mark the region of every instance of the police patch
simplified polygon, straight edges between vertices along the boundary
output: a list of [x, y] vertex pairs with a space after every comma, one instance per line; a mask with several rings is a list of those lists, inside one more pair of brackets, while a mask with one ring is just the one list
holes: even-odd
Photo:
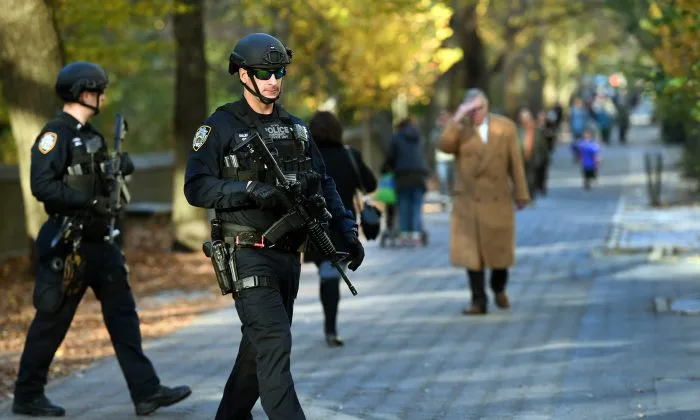
[[211, 126], [204, 125], [199, 127], [195, 134], [193, 141], [193, 151], [197, 151], [203, 146], [207, 139], [211, 131]]
[[300, 124], [294, 124], [293, 129], [296, 136], [299, 140], [306, 142], [308, 142], [308, 137], [309, 137], [306, 129], [307, 128]]
[[37, 148], [42, 154], [46, 154], [50, 152], [55, 146], [57, 142], [57, 134], [52, 132], [46, 132], [41, 138], [38, 143]]

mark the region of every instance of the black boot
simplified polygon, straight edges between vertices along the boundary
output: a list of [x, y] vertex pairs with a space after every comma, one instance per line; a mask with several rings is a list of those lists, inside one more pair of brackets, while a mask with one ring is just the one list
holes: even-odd
[[139, 402], [135, 403], [135, 408], [136, 414], [140, 416], [152, 414], [154, 412], [159, 408], [169, 406], [181, 401], [191, 395], [191, 389], [187, 386], [180, 386], [173, 388], [166, 387], [161, 385], [158, 391], [149, 397]]
[[42, 395], [30, 400], [24, 401], [15, 398], [13, 402], [12, 411], [13, 413], [37, 417], [61, 417], [65, 416], [65, 409], [52, 403], [46, 396]]

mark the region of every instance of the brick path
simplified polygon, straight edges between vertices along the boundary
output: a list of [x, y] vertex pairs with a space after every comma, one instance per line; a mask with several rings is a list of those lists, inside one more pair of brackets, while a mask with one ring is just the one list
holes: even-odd
[[[694, 317], [659, 316], [650, 311], [653, 297], [698, 292], [698, 268], [687, 265], [649, 265], [643, 256], [594, 257], [592, 251], [606, 246], [622, 190], [637, 182], [629, 176], [631, 155], [641, 146], [633, 144], [627, 148], [612, 145], [606, 152], [600, 185], [588, 192], [582, 190], [580, 176], [565, 145], [556, 150], [550, 195], [532, 208], [518, 214], [518, 257], [509, 288], [514, 308], [478, 318], [467, 318], [458, 314], [468, 300], [465, 273], [448, 262], [448, 214], [427, 215], [432, 242], [426, 249], [381, 249], [370, 243], [363, 269], [351, 276], [360, 294], [355, 298], [344, 290], [339, 325], [347, 346], [340, 349], [327, 349], [322, 340], [322, 318], [314, 267], [305, 266], [293, 327], [294, 345], [292, 368], [300, 397], [308, 419], [418, 419], [604, 419], [700, 419], [700, 385], [692, 378], [700, 376], [700, 330]], [[173, 419], [212, 419], [234, 359], [240, 337], [239, 322], [232, 307], [200, 318], [193, 325], [170, 336], [147, 344], [147, 350], [165, 384], [188, 383], [195, 390], [190, 400], [159, 411], [154, 418]], [[69, 419], [135, 419], [117, 362], [110, 359], [89, 370], [49, 386], [48, 396], [68, 409]], [[633, 128], [631, 138], [649, 136], [647, 129]], [[259, 404], [254, 411], [255, 418], [266, 418]], [[0, 411], [0, 418], [10, 418], [7, 404]]]

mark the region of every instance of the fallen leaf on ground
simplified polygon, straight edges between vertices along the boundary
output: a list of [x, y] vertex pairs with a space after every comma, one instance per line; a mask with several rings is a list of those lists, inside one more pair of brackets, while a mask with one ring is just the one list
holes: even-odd
[[[129, 272], [129, 281], [136, 300], [141, 323], [141, 333], [145, 340], [164, 336], [188, 325], [197, 315], [232, 304], [230, 296], [220, 296], [210, 261], [199, 251], [188, 253], [170, 252], [169, 247], [172, 242], [172, 233], [167, 220], [151, 218], [130, 220], [125, 237], [125, 251]], [[4, 314], [0, 321], [0, 401], [11, 397], [26, 333], [35, 313], [32, 301], [34, 281], [28, 257], [24, 256], [3, 261], [0, 265], [0, 287], [3, 291], [3, 297], [0, 301], [0, 313]], [[100, 359], [114, 354], [108, 333], [103, 323], [99, 303], [92, 292], [88, 290], [79, 307], [70, 329], [51, 366], [49, 375], [50, 379], [56, 379], [87, 368]], [[170, 293], [171, 297], [167, 299], [158, 298]], [[210, 293], [192, 294], [204, 291]], [[172, 292], [183, 294], [179, 296]]]

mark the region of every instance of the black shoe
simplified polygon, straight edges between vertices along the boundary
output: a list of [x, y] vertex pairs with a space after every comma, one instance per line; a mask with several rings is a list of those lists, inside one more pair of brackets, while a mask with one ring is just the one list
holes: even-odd
[[149, 415], [156, 411], [158, 408], [172, 405], [183, 400], [191, 395], [191, 389], [187, 386], [180, 386], [173, 388], [166, 387], [161, 385], [158, 391], [149, 397], [135, 404], [135, 408], [136, 414], [140, 416]]
[[13, 402], [12, 413], [26, 415], [34, 417], [61, 417], [65, 416], [65, 409], [52, 403], [46, 396], [42, 395], [28, 401], [20, 401], [15, 398]]
[[327, 334], [326, 337], [326, 342], [329, 347], [337, 347], [344, 346], [344, 342], [340, 337], [335, 334]]

